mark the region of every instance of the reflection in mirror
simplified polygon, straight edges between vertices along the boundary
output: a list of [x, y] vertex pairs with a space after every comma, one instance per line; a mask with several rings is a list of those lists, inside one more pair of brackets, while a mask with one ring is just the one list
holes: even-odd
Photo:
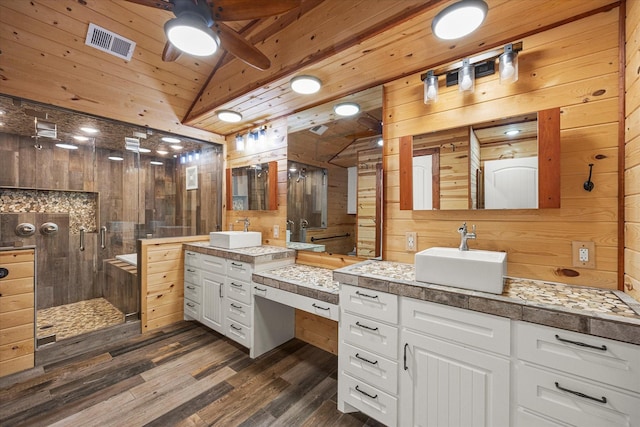
[[413, 181], [413, 210], [450, 209], [534, 209], [538, 207], [538, 121], [536, 112], [473, 125], [414, 136], [412, 169]]
[[266, 210], [271, 209], [272, 201], [270, 191], [270, 163], [264, 163], [249, 166], [232, 168], [230, 180], [232, 192], [231, 199], [231, 210]]
[[287, 242], [307, 242], [307, 229], [312, 228], [327, 228], [327, 192], [328, 174], [326, 169], [300, 163], [288, 161], [287, 207]]

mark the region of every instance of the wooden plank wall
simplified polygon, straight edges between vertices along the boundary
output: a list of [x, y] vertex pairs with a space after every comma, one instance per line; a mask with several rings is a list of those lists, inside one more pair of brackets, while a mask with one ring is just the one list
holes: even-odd
[[[446, 88], [441, 81], [438, 103], [431, 105], [423, 104], [423, 88], [418, 73], [385, 85], [384, 115], [385, 221], [384, 259], [413, 263], [415, 254], [404, 249], [405, 231], [418, 232], [418, 251], [433, 246], [457, 246], [459, 242], [458, 228], [463, 221], [477, 225], [478, 238], [469, 245], [474, 248], [508, 252], [508, 275], [613, 289], [618, 289], [618, 197], [618, 168], [619, 10], [614, 9], [524, 38], [524, 49], [520, 55], [519, 81], [512, 85], [500, 85], [497, 75], [477, 79], [474, 94], [459, 94], [457, 87]], [[485, 121], [500, 116], [508, 116], [555, 107], [561, 107], [561, 187], [562, 207], [558, 209], [495, 211], [400, 211], [400, 176], [398, 151], [401, 137]], [[596, 269], [572, 268], [571, 242], [575, 241], [595, 241]], [[596, 188], [591, 192], [585, 192], [582, 185], [589, 173], [588, 163], [594, 163], [593, 180]]]
[[[233, 168], [277, 161], [277, 210], [251, 210], [241, 211], [227, 210], [226, 201], [223, 209], [223, 230], [242, 230], [242, 224], [235, 221], [248, 217], [250, 221], [250, 231], [261, 231], [263, 244], [282, 246], [286, 246], [287, 188], [287, 126], [286, 119], [281, 119], [267, 124], [267, 142], [259, 145], [247, 146], [244, 151], [236, 151], [235, 134], [227, 137], [226, 144], [226, 163], [225, 168]], [[279, 236], [274, 238], [273, 231], [273, 225], [279, 225]], [[231, 192], [230, 184], [225, 178], [224, 191]], [[242, 135], [246, 133], [249, 129], [242, 131]]]
[[371, 258], [376, 256], [376, 233], [378, 229], [376, 226], [376, 204], [377, 164], [382, 163], [382, 151], [380, 147], [376, 149], [364, 150], [358, 152], [357, 171], [357, 226], [356, 230], [357, 236], [357, 256], [364, 258]]
[[635, 299], [640, 300], [640, 70], [640, 1], [626, 0], [626, 74], [625, 78], [626, 96], [626, 110], [625, 165], [625, 252], [624, 273], [625, 291], [631, 294]]
[[181, 246], [183, 242], [209, 241], [209, 235], [203, 236], [174, 237], [155, 239], [138, 239], [139, 281], [141, 293], [141, 322], [142, 332], [147, 332], [176, 322], [183, 319], [184, 313], [184, 251]]

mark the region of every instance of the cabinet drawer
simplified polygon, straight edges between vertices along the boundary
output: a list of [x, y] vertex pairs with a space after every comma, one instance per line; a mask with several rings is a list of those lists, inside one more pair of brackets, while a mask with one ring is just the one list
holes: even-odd
[[258, 285], [253, 283], [253, 294], [273, 301], [330, 319], [335, 321], [339, 321], [339, 306], [297, 294], [263, 285]]
[[198, 303], [185, 298], [184, 301], [184, 314], [186, 318], [193, 320], [200, 320], [201, 316], [201, 305]]
[[340, 340], [348, 342], [354, 346], [368, 350], [395, 360], [398, 353], [398, 331], [397, 327], [387, 325], [368, 318], [353, 315], [343, 311], [340, 323]]
[[219, 257], [212, 256], [208, 255], [201, 255], [201, 268], [206, 271], [222, 275], [226, 275], [227, 270], [226, 265], [226, 259]]
[[191, 266], [185, 266], [184, 275], [184, 279], [185, 283], [190, 283], [195, 285], [199, 285], [200, 281], [200, 276], [199, 271], [200, 270], [195, 267]]
[[510, 319], [448, 306], [441, 304], [427, 302], [409, 298], [401, 298], [402, 325], [420, 332], [426, 334], [496, 353], [504, 355], [510, 355], [510, 337], [511, 323]]
[[341, 285], [340, 290], [340, 304], [345, 310], [394, 324], [398, 324], [398, 297], [395, 295], [363, 288], [346, 285]]
[[231, 298], [249, 305], [251, 304], [251, 286], [250, 282], [245, 282], [231, 277], [227, 277], [225, 283], [225, 296]]
[[566, 376], [529, 365], [525, 362], [521, 362], [517, 368], [517, 391], [519, 409], [515, 416], [523, 420], [521, 425], [532, 425], [524, 422], [530, 417], [524, 417], [520, 408], [525, 408], [571, 425], [607, 427], [637, 426], [636, 421], [640, 419], [640, 396], [636, 394], [627, 394], [593, 382], [570, 376]]
[[227, 272], [228, 276], [243, 281], [247, 282], [251, 282], [251, 278], [253, 271], [252, 264], [238, 261], [227, 260]]
[[185, 250], [185, 258], [184, 262], [185, 266], [191, 266], [196, 268], [200, 268], [200, 260], [201, 254], [191, 251], [187, 250], [186, 252]]
[[225, 335], [230, 338], [242, 345], [250, 349], [251, 339], [251, 328], [243, 325], [238, 322], [227, 322], [225, 330]]
[[202, 290], [201, 286], [193, 284], [194, 283], [185, 282], [184, 287], [184, 296], [185, 298], [197, 303], [202, 303]]
[[515, 328], [516, 352], [519, 359], [550, 367], [564, 372], [607, 383], [640, 393], [640, 346], [573, 332], [525, 322], [515, 322]]
[[398, 403], [396, 398], [380, 390], [354, 378], [348, 375], [342, 375], [338, 383], [340, 399], [356, 408], [365, 414], [375, 419], [388, 426], [395, 426], [397, 423], [398, 409]]
[[398, 393], [397, 387], [398, 381], [398, 367], [397, 363], [359, 348], [354, 347], [346, 343], [342, 343], [339, 351], [340, 357], [341, 369], [347, 372], [355, 378], [359, 378], [371, 385], [385, 391], [395, 395]]
[[226, 298], [225, 301], [225, 313], [226, 317], [231, 321], [227, 323], [238, 322], [245, 326], [250, 327], [252, 326], [251, 311], [251, 306], [243, 303]]

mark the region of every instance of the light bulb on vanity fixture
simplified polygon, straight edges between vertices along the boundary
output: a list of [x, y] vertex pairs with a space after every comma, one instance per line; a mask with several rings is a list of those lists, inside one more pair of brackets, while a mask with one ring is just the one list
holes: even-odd
[[434, 74], [434, 70], [429, 70], [426, 74], [421, 75], [424, 85], [424, 103], [426, 104], [436, 102], [438, 97], [438, 76]]
[[471, 65], [468, 58], [463, 59], [463, 63], [458, 73], [458, 86], [460, 92], [474, 92], [475, 75], [475, 71], [474, 66]]
[[518, 80], [518, 51], [514, 49], [513, 44], [507, 44], [504, 48], [504, 53], [499, 56], [499, 69], [500, 83], [503, 84], [508, 83], [512, 83]]

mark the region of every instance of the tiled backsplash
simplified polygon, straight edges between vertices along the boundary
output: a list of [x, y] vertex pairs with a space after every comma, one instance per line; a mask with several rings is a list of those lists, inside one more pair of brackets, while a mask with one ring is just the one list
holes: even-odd
[[86, 227], [88, 232], [97, 232], [97, 217], [98, 194], [89, 192], [76, 192], [21, 189], [6, 189], [0, 189], [0, 213], [69, 213], [70, 219], [70, 233], [78, 234], [80, 226]]

